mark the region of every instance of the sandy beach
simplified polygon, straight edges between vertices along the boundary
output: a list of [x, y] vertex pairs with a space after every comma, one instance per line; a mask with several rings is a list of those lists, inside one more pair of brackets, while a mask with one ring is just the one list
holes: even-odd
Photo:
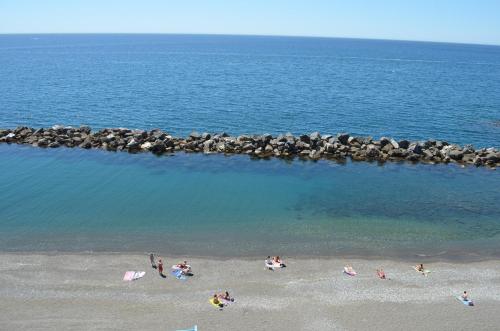
[[[416, 272], [410, 267], [419, 261], [397, 261], [326, 259], [309, 260], [286, 258], [287, 268], [273, 272], [265, 270], [263, 260], [221, 260], [202, 258], [188, 258], [195, 275], [184, 281], [175, 279], [169, 272], [169, 267], [184, 257], [164, 257], [167, 277], [162, 279], [150, 266], [147, 255], [101, 254], [48, 255], [26, 254], [1, 254], [0, 260], [0, 330], [170, 330], [185, 329], [196, 324], [200, 330], [399, 330], [403, 329], [424, 330], [493, 330], [500, 324], [500, 264], [496, 261], [469, 263], [436, 262], [425, 266], [432, 271], [427, 278]], [[212, 294], [227, 289], [237, 300], [220, 311], [207, 302]], [[144, 278], [131, 282], [121, 280], [126, 270], [142, 270], [147, 272]], [[469, 308], [454, 298], [464, 290], [468, 290], [476, 305]], [[342, 274], [343, 265], [350, 262], [359, 273], [353, 277]], [[381, 280], [376, 277], [375, 268], [383, 266], [390, 280]]]

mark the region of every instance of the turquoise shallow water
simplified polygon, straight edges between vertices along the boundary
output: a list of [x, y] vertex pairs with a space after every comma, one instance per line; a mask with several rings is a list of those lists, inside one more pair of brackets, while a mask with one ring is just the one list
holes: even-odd
[[[0, 144], [0, 251], [161, 251], [174, 254], [237, 256], [277, 254], [286, 255], [354, 255], [413, 256], [417, 254], [452, 257], [500, 256], [500, 174], [486, 169], [399, 164], [333, 163], [271, 160], [253, 161], [244, 156], [198, 155], [179, 154], [171, 157], [63, 149], [46, 150]], [[441, 139], [456, 143], [500, 147], [500, 47], [489, 46], [350, 39], [174, 35], [0, 35], [0, 127], [89, 124], [93, 127], [161, 128], [176, 135], [186, 135], [192, 130], [213, 132], [246, 133], [334, 133], [344, 131], [359, 135], [392, 136], [398, 139]]]
[[0, 251], [160, 251], [176, 254], [232, 256], [254, 256], [277, 252], [283, 255], [349, 255], [406, 257], [418, 254], [449, 257], [486, 257], [500, 255], [500, 206], [499, 175], [493, 170], [441, 165], [378, 164], [356, 163], [338, 164], [328, 161], [315, 162], [272, 160], [251, 160], [245, 156], [234, 156], [186, 154], [159, 157], [149, 154], [133, 155], [92, 150], [68, 149], [47, 150], [15, 145], [0, 145], [0, 180], [2, 184], [0, 206]]

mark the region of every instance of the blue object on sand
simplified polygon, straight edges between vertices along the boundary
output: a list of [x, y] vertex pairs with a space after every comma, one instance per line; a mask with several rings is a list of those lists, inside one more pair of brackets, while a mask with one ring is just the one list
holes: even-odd
[[464, 305], [469, 306], [474, 306], [474, 304], [472, 300], [465, 300], [460, 296], [459, 296], [456, 298], [464, 304]]
[[193, 326], [195, 327], [189, 329], [183, 330], [176, 330], [179, 331], [198, 331], [197, 325]]
[[172, 270], [171, 273], [173, 276], [180, 280], [185, 280], [186, 278], [187, 277], [183, 275], [181, 270]]

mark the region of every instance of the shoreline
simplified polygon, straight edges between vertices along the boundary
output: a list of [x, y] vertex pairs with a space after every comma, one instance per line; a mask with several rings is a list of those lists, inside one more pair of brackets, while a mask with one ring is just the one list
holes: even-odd
[[108, 128], [93, 132], [89, 126], [82, 126], [78, 128], [56, 125], [50, 128], [17, 127], [16, 129], [0, 129], [0, 143], [8, 143], [25, 144], [43, 148], [57, 148], [64, 146], [69, 148], [98, 149], [110, 151], [125, 151], [130, 153], [149, 152], [158, 155], [175, 153], [181, 151], [192, 153], [244, 154], [256, 158], [272, 158], [316, 160], [324, 159], [338, 161], [349, 159], [353, 161], [380, 162], [403, 162], [430, 164], [443, 163], [456, 163], [463, 166], [470, 165], [495, 169], [500, 165], [500, 151], [493, 147], [476, 149], [471, 145], [462, 146], [438, 140], [412, 141], [404, 139], [398, 141], [392, 138], [382, 137], [378, 140], [368, 136], [352, 136], [348, 133], [324, 134], [317, 132], [295, 136], [290, 133], [274, 136], [270, 134], [229, 136], [226, 132], [213, 134], [193, 132], [186, 138], [175, 137], [159, 129], [155, 129], [148, 131], [123, 128]]
[[[413, 256], [394, 256], [343, 254], [330, 255], [296, 254], [291, 255], [279, 255], [285, 258], [300, 261], [305, 261], [316, 260], [320, 261], [341, 260], [355, 260], [371, 262], [374, 261], [384, 261], [398, 263], [402, 263], [412, 261], [416, 263], [419, 261], [426, 263], [439, 263], [463, 265], [478, 263], [500, 262], [500, 256], [493, 256], [455, 257], [446, 257], [445, 254], [428, 256], [421, 254], [416, 254]], [[0, 251], [0, 256], [45, 256], [49, 257], [66, 256], [129, 256], [134, 257], [147, 256], [151, 253], [157, 254], [157, 252], [127, 251]], [[266, 257], [263, 255], [219, 255], [181, 254], [171, 254], [165, 255], [172, 259], [192, 259], [208, 261], [218, 261], [222, 262], [231, 261], [251, 261], [262, 260]]]
[[[170, 266], [181, 260], [177, 257], [163, 256], [166, 278], [162, 278], [150, 267], [148, 255], [112, 254], [79, 254], [57, 255], [10, 254], [0, 253], [0, 294], [4, 299], [0, 304], [0, 324], [9, 329], [87, 330], [92, 328], [131, 330], [139, 328], [144, 330], [161, 329], [171, 330], [184, 329], [197, 324], [199, 329], [242, 330], [270, 329], [283, 330], [349, 330], [353, 329], [398, 330], [404, 324], [409, 329], [448, 329], [459, 330], [472, 329], [485, 330], [492, 329], [500, 323], [500, 315], [493, 313], [500, 308], [500, 265], [495, 261], [460, 264], [439, 262], [424, 265], [432, 271], [426, 278], [412, 269], [413, 262], [333, 258], [328, 260], [314, 259], [305, 260], [283, 257], [287, 267], [273, 272], [264, 269], [264, 259], [250, 260], [231, 259], [227, 260], [188, 258], [195, 275], [181, 282], [169, 274]], [[208, 299], [215, 293], [227, 290], [237, 301], [220, 311], [209, 304]], [[146, 271], [144, 278], [131, 282], [122, 281], [123, 275], [127, 270]], [[468, 291], [475, 303], [475, 307], [466, 307], [455, 298], [464, 290]], [[352, 264], [359, 275], [352, 277], [342, 274], [342, 267], [348, 263]], [[376, 277], [375, 268], [383, 267], [389, 279], [381, 280]]]

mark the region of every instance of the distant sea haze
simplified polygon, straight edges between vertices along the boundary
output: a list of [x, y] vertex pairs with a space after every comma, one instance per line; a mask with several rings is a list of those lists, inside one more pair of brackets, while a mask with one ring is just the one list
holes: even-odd
[[472, 144], [476, 147], [499, 146], [500, 137], [500, 47], [456, 44], [345, 39], [241, 36], [175, 35], [0, 35], [0, 128], [21, 126], [46, 127], [56, 124], [75, 125], [86, 124], [94, 128], [121, 127], [148, 129], [157, 127], [179, 135], [186, 135], [192, 130], [212, 132], [280, 134], [289, 131], [295, 134], [316, 131], [323, 133], [347, 132], [358, 135], [384, 136], [416, 140], [433, 138], [461, 144]]

